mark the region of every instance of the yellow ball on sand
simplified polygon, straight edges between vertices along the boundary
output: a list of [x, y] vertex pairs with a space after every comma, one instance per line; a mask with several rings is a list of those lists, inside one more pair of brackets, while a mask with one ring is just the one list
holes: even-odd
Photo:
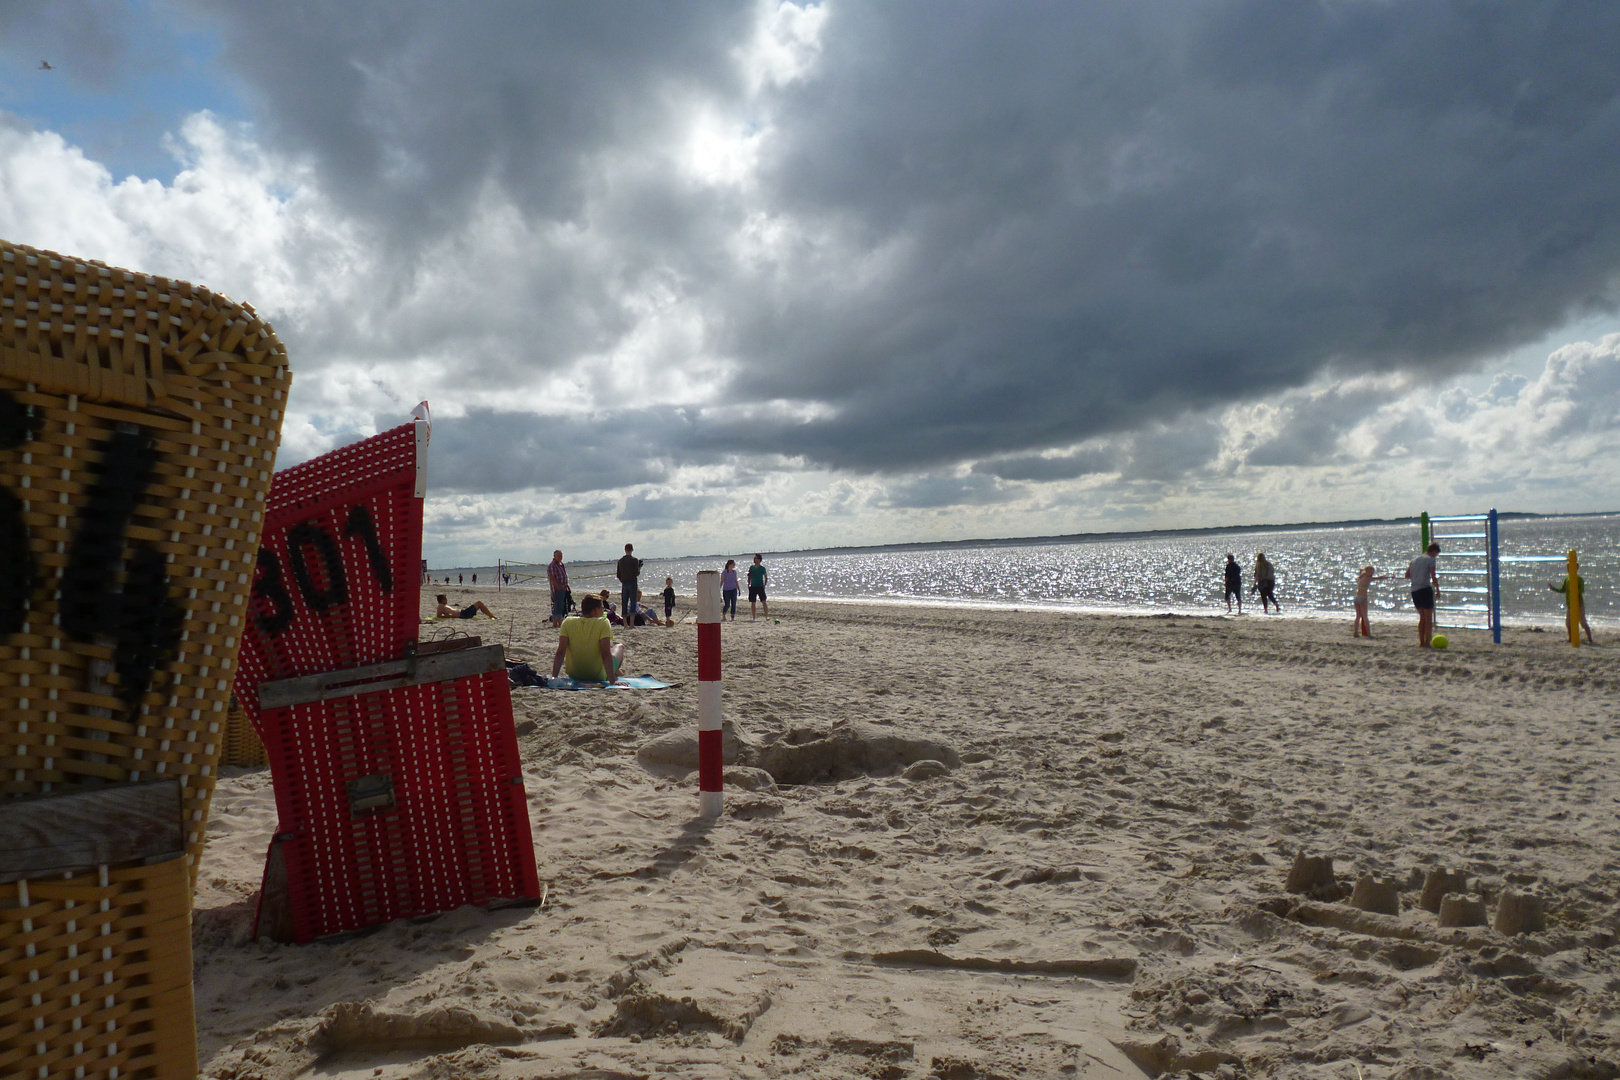
[[1438, 649], [1444, 649], [1449, 645], [1448, 638], [1444, 635], [1434, 635], [1431, 640], [1432, 647]]

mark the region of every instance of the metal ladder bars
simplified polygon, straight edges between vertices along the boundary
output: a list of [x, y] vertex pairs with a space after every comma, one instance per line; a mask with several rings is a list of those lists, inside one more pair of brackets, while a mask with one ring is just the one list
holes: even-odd
[[[1431, 516], [1425, 513], [1421, 516], [1422, 546], [1426, 549], [1429, 543], [1445, 540], [1486, 540], [1482, 550], [1448, 550], [1443, 542], [1436, 570], [1442, 578], [1486, 578], [1484, 585], [1455, 585], [1441, 588], [1443, 593], [1483, 598], [1483, 602], [1436, 604], [1436, 627], [1490, 629], [1495, 643], [1501, 642], [1498, 512], [1493, 509], [1484, 514]], [[1432, 527], [1437, 524], [1461, 524], [1483, 522], [1484, 531], [1438, 533]], [[1485, 622], [1440, 622], [1440, 612], [1448, 612], [1463, 617], [1483, 612]], [[1463, 565], [1441, 569], [1441, 560], [1470, 560]]]

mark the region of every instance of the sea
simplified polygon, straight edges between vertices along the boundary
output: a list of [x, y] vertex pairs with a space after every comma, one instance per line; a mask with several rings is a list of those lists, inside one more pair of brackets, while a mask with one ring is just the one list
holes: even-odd
[[[1276, 594], [1284, 617], [1349, 618], [1358, 570], [1368, 564], [1390, 579], [1373, 584], [1369, 608], [1374, 616], [1415, 621], [1403, 572], [1420, 545], [1417, 525], [1405, 523], [1134, 534], [1130, 536], [882, 547], [765, 554], [771, 601], [785, 606], [798, 599], [887, 604], [1133, 614], [1224, 615], [1223, 568], [1229, 551], [1244, 569], [1244, 618], [1259, 612], [1258, 596], [1249, 594], [1255, 553], [1264, 552], [1278, 574]], [[1506, 626], [1563, 626], [1563, 598], [1546, 587], [1563, 579], [1568, 551], [1577, 550], [1591, 624], [1620, 630], [1620, 514], [1502, 519], [1499, 529], [1503, 621]], [[1453, 552], [1484, 551], [1482, 539], [1448, 540], [1449, 533], [1484, 532], [1482, 523], [1445, 523], [1434, 526], [1444, 550], [1440, 564], [1442, 602], [1481, 603], [1483, 596], [1445, 590], [1483, 587], [1486, 578], [1465, 571], [1484, 569], [1485, 559]], [[726, 556], [647, 559], [640, 582], [651, 598], [673, 576], [678, 594], [691, 595], [699, 569], [719, 569], [730, 556], [745, 570], [753, 555], [749, 552]], [[569, 563], [574, 594], [608, 588], [617, 602], [619, 589], [611, 563]], [[435, 582], [478, 574], [480, 586], [495, 584], [496, 566], [432, 569]], [[531, 564], [512, 573], [512, 587], [546, 589], [543, 566]], [[1482, 612], [1441, 612], [1443, 626], [1484, 622]]]

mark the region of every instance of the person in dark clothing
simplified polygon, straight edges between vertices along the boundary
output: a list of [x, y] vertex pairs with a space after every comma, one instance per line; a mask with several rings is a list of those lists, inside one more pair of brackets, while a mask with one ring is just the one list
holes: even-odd
[[616, 576], [621, 583], [621, 599], [620, 610], [628, 618], [628, 614], [634, 611], [633, 605], [637, 600], [639, 592], [638, 579], [644, 561], [633, 556], [633, 545], [628, 543], [624, 547], [625, 554], [617, 563]]
[[1228, 553], [1224, 572], [1225, 592], [1228, 613], [1232, 613], [1234, 597], [1237, 603], [1237, 613], [1242, 614], [1242, 577], [1241, 568], [1232, 553]]
[[1251, 588], [1253, 592], [1257, 591], [1262, 599], [1263, 613], [1269, 613], [1268, 603], [1275, 606], [1276, 611], [1280, 613], [1280, 605], [1276, 600], [1274, 593], [1276, 581], [1275, 569], [1272, 563], [1265, 557], [1264, 552], [1258, 552], [1254, 564], [1254, 582]]

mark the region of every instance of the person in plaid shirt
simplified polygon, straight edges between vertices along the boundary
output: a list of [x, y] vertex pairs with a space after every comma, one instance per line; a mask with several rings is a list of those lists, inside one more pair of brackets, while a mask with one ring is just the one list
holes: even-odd
[[563, 552], [555, 549], [552, 560], [547, 567], [547, 575], [551, 591], [552, 607], [550, 621], [554, 627], [559, 627], [567, 614], [569, 588], [567, 571], [563, 561]]

